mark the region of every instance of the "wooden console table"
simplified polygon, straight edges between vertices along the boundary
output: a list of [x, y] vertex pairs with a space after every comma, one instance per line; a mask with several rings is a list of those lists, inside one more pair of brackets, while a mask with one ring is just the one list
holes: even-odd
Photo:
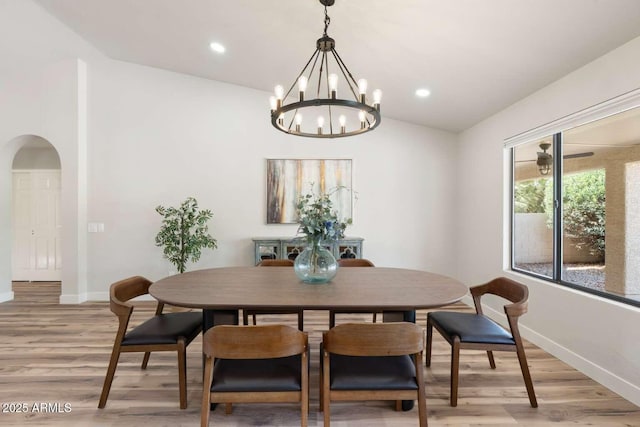
[[[256, 265], [265, 259], [288, 259], [295, 260], [296, 256], [306, 247], [306, 241], [304, 237], [257, 237], [252, 239], [254, 243], [255, 263]], [[326, 248], [331, 251], [336, 259], [347, 258], [362, 258], [362, 252], [363, 238], [357, 237], [345, 237], [345, 238], [332, 242], [325, 243]]]

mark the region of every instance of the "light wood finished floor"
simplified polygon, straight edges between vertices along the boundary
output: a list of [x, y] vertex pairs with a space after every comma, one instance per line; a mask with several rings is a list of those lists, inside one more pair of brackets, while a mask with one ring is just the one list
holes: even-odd
[[[76, 305], [58, 305], [59, 283], [14, 283], [15, 301], [0, 304], [0, 400], [3, 410], [17, 410], [11, 403], [26, 404], [26, 413], [0, 412], [0, 425], [57, 426], [197, 426], [199, 422], [201, 392], [201, 338], [194, 341], [188, 350], [188, 409], [178, 409], [177, 361], [174, 354], [152, 354], [147, 371], [139, 370], [142, 354], [123, 354], [119, 365], [106, 408], [99, 411], [97, 405], [117, 325], [116, 319], [105, 302]], [[499, 426], [506, 425], [541, 426], [551, 425], [592, 426], [640, 426], [640, 409], [622, 398], [531, 344], [525, 344], [539, 405], [537, 409], [530, 408], [515, 353], [496, 353], [496, 371], [489, 368], [485, 353], [467, 351], [461, 355], [459, 400], [456, 409], [448, 406], [449, 384], [449, 346], [435, 333], [432, 369], [425, 369], [429, 426]], [[388, 402], [332, 404], [332, 424], [336, 426], [417, 426], [417, 409], [407, 412], [395, 412]], [[294, 405], [237, 404], [227, 417], [221, 407], [212, 412], [211, 426], [299, 426], [298, 408]], [[318, 344], [328, 323], [328, 314], [323, 312], [306, 312], [305, 327], [312, 343], [309, 426], [322, 426], [322, 414], [318, 412]], [[141, 311], [131, 322], [135, 322], [151, 314], [152, 303], [139, 303]], [[295, 327], [295, 316], [271, 316], [269, 321], [285, 321]], [[340, 315], [337, 321], [370, 319], [367, 315]], [[424, 328], [426, 311], [419, 311], [418, 321]], [[50, 412], [36, 411], [41, 404], [45, 404]], [[448, 309], [467, 310], [462, 304]]]

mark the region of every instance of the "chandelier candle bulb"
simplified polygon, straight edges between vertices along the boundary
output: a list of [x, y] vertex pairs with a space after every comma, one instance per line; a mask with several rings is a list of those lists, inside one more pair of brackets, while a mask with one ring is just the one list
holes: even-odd
[[301, 102], [304, 101], [304, 94], [306, 90], [308, 82], [307, 78], [304, 76], [300, 76], [298, 80], [299, 94], [299, 98]]
[[322, 131], [324, 123], [324, 117], [320, 116], [319, 116], [317, 120], [318, 129], [318, 135], [322, 135]]
[[366, 114], [364, 111], [360, 111], [359, 114], [359, 118], [361, 125], [361, 129], [364, 129], [366, 124], [365, 117], [366, 119]]
[[374, 106], [379, 112], [380, 108], [380, 104], [382, 95], [382, 91], [379, 89], [377, 89], [373, 91]]
[[328, 77], [329, 88], [331, 93], [331, 99], [336, 99], [337, 95], [337, 92], [338, 78], [337, 74], [330, 74]]
[[277, 109], [280, 109], [282, 105], [282, 102], [284, 94], [284, 90], [283, 86], [279, 85], [277, 85], [274, 90], [275, 92]]
[[366, 94], [368, 83], [366, 79], [362, 79], [358, 80], [358, 87], [360, 95], [360, 102], [364, 104], [366, 104]]
[[274, 95], [269, 98], [271, 109], [271, 111], [275, 111], [277, 108], [277, 101]]
[[296, 132], [300, 132], [302, 120], [302, 115], [299, 113], [298, 112], [295, 116], [296, 128]]
[[339, 117], [339, 121], [341, 128], [341, 134], [347, 133], [346, 132], [346, 118], [344, 115], [340, 115]]

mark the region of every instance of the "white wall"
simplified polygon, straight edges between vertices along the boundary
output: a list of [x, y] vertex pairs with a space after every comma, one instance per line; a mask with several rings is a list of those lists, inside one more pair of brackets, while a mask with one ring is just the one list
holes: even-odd
[[[0, 300], [11, 299], [10, 266], [10, 167], [23, 135], [36, 135], [49, 141], [59, 153], [62, 168], [63, 228], [63, 302], [78, 302], [90, 298], [107, 299], [108, 284], [129, 274], [144, 274], [155, 280], [173, 269], [153, 242], [161, 220], [154, 210], [157, 204], [175, 205], [191, 194], [216, 214], [210, 227], [220, 246], [215, 252], [206, 251], [196, 268], [225, 265], [252, 264], [252, 237], [294, 235], [296, 226], [265, 225], [265, 159], [269, 157], [332, 158], [338, 157], [354, 159], [354, 188], [359, 194], [353, 225], [347, 233], [365, 238], [364, 254], [380, 265], [412, 267], [454, 274], [454, 245], [447, 230], [453, 227], [456, 137], [451, 134], [387, 119], [373, 134], [332, 141], [290, 137], [274, 130], [269, 124], [268, 93], [110, 60], [30, 1], [0, 3], [0, 26], [12, 35], [12, 43], [0, 45], [0, 116], [3, 120], [0, 141]], [[105, 233], [87, 234], [87, 219], [105, 224]], [[406, 224], [416, 224], [407, 232]]]
[[108, 283], [131, 274], [142, 274], [156, 280], [175, 270], [153, 243], [162, 218], [153, 209], [159, 204], [176, 206], [187, 196], [196, 196], [201, 207], [213, 209], [210, 231], [218, 241], [218, 250], [204, 252], [200, 262], [188, 269], [233, 265], [253, 265], [253, 236], [295, 236], [296, 225], [267, 225], [265, 208], [266, 158], [353, 158], [353, 188], [358, 194], [353, 223], [346, 234], [365, 238], [363, 254], [378, 265], [410, 267], [454, 274], [454, 253], [449, 231], [453, 226], [456, 140], [454, 135], [384, 118], [380, 127], [370, 134], [342, 139], [322, 140], [289, 136], [275, 130], [269, 120], [268, 93], [122, 62], [111, 61], [90, 71], [89, 211], [89, 222], [105, 223], [105, 233], [89, 234], [89, 297], [105, 299]]
[[11, 283], [11, 168], [16, 152], [24, 145], [25, 135], [34, 135], [45, 139], [54, 146], [60, 158], [62, 172], [63, 238], [62, 246], [63, 260], [62, 302], [78, 302], [86, 297], [86, 186], [86, 155], [82, 148], [86, 141], [86, 63], [79, 58], [98, 62], [104, 57], [90, 45], [31, 1], [0, 1], [0, 24], [4, 37], [0, 45], [0, 115], [2, 122], [0, 129], [0, 302], [12, 298]]
[[[507, 275], [528, 284], [530, 292], [530, 312], [522, 318], [525, 337], [616, 391], [635, 403], [640, 404], [640, 309], [617, 303], [523, 276], [503, 271], [508, 257], [508, 245], [509, 231], [505, 224], [508, 220], [506, 197], [509, 177], [504, 162], [503, 142], [507, 138], [599, 103], [640, 87], [640, 37], [615, 50], [466, 131], [459, 136], [459, 184], [457, 190], [459, 231], [457, 245], [459, 279], [470, 284], [478, 284], [500, 275]], [[494, 305], [496, 316], [502, 316], [502, 309]], [[537, 368], [535, 364], [531, 367], [534, 384]]]

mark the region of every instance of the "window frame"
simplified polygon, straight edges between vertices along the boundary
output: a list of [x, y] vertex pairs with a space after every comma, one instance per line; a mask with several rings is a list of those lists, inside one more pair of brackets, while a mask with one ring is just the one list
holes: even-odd
[[[635, 108], [640, 108], [640, 88], [612, 99], [539, 127], [514, 136], [504, 141], [504, 148], [508, 151], [509, 173], [508, 197], [509, 217], [509, 260], [508, 269], [513, 272], [532, 277], [543, 281], [560, 285], [582, 292], [636, 307], [640, 307], [640, 300], [635, 300], [613, 293], [605, 292], [562, 280], [561, 275], [563, 260], [562, 194], [563, 174], [563, 157], [562, 136], [564, 132], [576, 127], [602, 119]], [[515, 223], [515, 147], [535, 141], [549, 135], [553, 137], [552, 151], [553, 155], [553, 191], [554, 197], [552, 238], [553, 242], [553, 270], [551, 278], [546, 276], [522, 269], [518, 269], [515, 265], [515, 235], [514, 231]]]

